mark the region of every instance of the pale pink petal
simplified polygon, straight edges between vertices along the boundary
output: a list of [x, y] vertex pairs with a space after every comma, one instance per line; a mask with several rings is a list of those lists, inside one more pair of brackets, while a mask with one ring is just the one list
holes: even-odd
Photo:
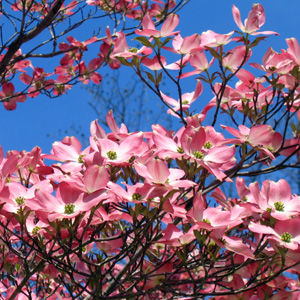
[[86, 188], [89, 193], [92, 193], [97, 190], [105, 188], [109, 180], [109, 175], [105, 167], [101, 166], [93, 165], [94, 166], [89, 166], [86, 170], [84, 174], [84, 183]]
[[179, 18], [178, 15], [174, 14], [170, 14], [172, 15], [169, 15], [163, 24], [160, 32], [162, 37], [170, 35], [172, 32], [177, 26], [179, 22]]
[[153, 159], [148, 163], [147, 168], [153, 179], [153, 182], [158, 183], [166, 183], [168, 178], [170, 174], [170, 172], [168, 168], [165, 163], [161, 160], [157, 159]]
[[222, 246], [225, 248], [235, 253], [237, 253], [245, 257], [250, 259], [254, 259], [254, 255], [250, 249], [248, 245], [244, 244], [241, 239], [242, 238], [236, 237], [229, 237], [224, 235], [223, 238], [225, 241], [225, 246]]
[[293, 57], [295, 62], [299, 64], [300, 64], [300, 47], [298, 42], [296, 38], [289, 38], [291, 39], [286, 39], [288, 46], [287, 52]]
[[242, 24], [240, 12], [238, 8], [234, 5], [233, 4], [232, 9], [233, 17], [235, 22], [239, 28], [243, 31], [244, 31], [244, 25]]

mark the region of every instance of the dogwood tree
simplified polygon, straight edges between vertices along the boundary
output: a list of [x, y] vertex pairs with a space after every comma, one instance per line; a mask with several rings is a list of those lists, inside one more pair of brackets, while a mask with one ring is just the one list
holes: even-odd
[[[265, 21], [265, 12], [262, 4], [255, 4], [243, 24], [238, 8], [234, 5], [231, 10], [238, 29], [223, 35], [210, 30], [183, 38], [176, 29], [180, 18], [175, 14], [169, 14], [161, 26], [156, 26], [151, 13], [147, 11], [142, 15], [142, 28], [135, 31], [141, 47], [134, 50], [128, 46], [125, 34], [119, 31], [114, 38], [107, 29], [107, 39], [110, 49], [107, 60], [133, 69], [140, 78], [168, 108], [168, 112], [181, 121], [182, 127], [176, 132], [154, 123], [150, 132], [129, 132], [125, 124], [117, 125], [111, 110], [107, 115], [107, 123], [111, 131], [106, 133], [96, 120], [91, 123], [89, 146], [83, 149], [76, 137], [68, 137], [54, 143], [50, 154], [43, 154], [38, 146], [29, 152], [21, 151], [0, 152], [0, 194], [1, 298], [9, 299], [202, 299], [208, 296], [213, 299], [298, 299], [300, 295], [299, 287], [300, 197], [292, 193], [289, 183], [284, 179], [274, 181], [270, 179], [245, 185], [245, 178], [270, 174], [285, 169], [299, 168], [299, 122], [300, 46], [295, 38], [287, 38], [287, 49], [278, 54], [270, 48], [259, 63], [251, 62], [251, 56], [259, 42], [276, 32], [260, 30]], [[192, 113], [192, 104], [200, 99], [204, 88], [211, 89], [212, 97], [198, 113]], [[161, 84], [163, 77], [169, 78], [178, 94], [169, 96]], [[237, 196], [229, 198], [219, 187], [226, 185], [235, 185]], [[193, 80], [195, 91], [184, 91], [181, 84], [182, 80]], [[259, 77], [249, 70], [248, 65], [259, 70]], [[231, 126], [222, 124], [226, 117], [231, 121]], [[177, 59], [169, 59], [169, 52], [177, 55]], [[54, 160], [54, 164], [46, 164], [45, 159]], [[263, 166], [258, 169], [253, 168], [259, 164]]]
[[[157, 24], [163, 21], [170, 13], [179, 10], [188, 0], [177, 1], [172, 0], [160, 1], [133, 1], [129, 0], [112, 1], [108, 0], [90, 1], [24, 1], [20, 0], [11, 2], [6, 0], [1, 2], [0, 13], [1, 18], [0, 65], [0, 84], [2, 88], [0, 97], [6, 109], [11, 110], [16, 109], [16, 102], [25, 102], [27, 97], [37, 97], [41, 92], [50, 97], [54, 97], [62, 95], [76, 83], [80, 81], [87, 84], [90, 80], [98, 85], [103, 78], [96, 70], [106, 65], [114, 69], [119, 68], [121, 64], [115, 59], [109, 57], [115, 42], [114, 37], [117, 32], [129, 35], [140, 26], [143, 16], [147, 13], [154, 17]], [[92, 56], [86, 58], [86, 51], [93, 44], [97, 44]], [[81, 36], [83, 31], [85, 40], [78, 40], [74, 36]], [[103, 24], [110, 25], [102, 30]], [[49, 60], [48, 66], [44, 61]], [[89, 31], [91, 24], [93, 30]]]

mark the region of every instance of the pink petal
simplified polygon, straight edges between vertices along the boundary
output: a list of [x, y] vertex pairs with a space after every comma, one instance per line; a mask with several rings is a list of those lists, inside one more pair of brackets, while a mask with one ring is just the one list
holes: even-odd
[[174, 14], [172, 14], [168, 16], [166, 20], [163, 24], [160, 32], [162, 37], [170, 35], [172, 32], [177, 26], [179, 22], [179, 18], [178, 15]]
[[2, 88], [3, 92], [8, 96], [13, 95], [15, 90], [15, 88], [13, 84], [9, 82], [7, 83], [8, 82], [4, 82]]
[[243, 31], [244, 31], [244, 26], [241, 21], [241, 17], [239, 9], [234, 5], [233, 4], [232, 9], [233, 17], [235, 22], [239, 28]]
[[170, 174], [170, 172], [168, 168], [165, 163], [161, 160], [157, 159], [153, 159], [148, 163], [147, 168], [152, 177], [154, 182], [157, 183], [166, 183], [167, 180]]
[[84, 183], [86, 188], [89, 193], [93, 193], [94, 191], [99, 190], [105, 188], [109, 180], [109, 176], [107, 170], [102, 166], [92, 165], [94, 166], [89, 166], [86, 170], [84, 174]]

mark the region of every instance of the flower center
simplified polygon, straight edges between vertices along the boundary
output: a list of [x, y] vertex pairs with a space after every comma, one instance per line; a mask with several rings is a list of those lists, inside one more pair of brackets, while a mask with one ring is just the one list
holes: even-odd
[[203, 219], [203, 223], [204, 222], [208, 224], [211, 225], [211, 222], [207, 219]]
[[80, 163], [84, 163], [83, 158], [85, 155], [80, 155], [78, 158], [78, 162]]
[[286, 232], [284, 232], [281, 236], [282, 241], [289, 243], [291, 242], [292, 236], [290, 233]]
[[109, 151], [106, 153], [108, 158], [111, 160], [116, 160], [117, 158], [117, 153], [114, 151]]
[[275, 206], [275, 210], [280, 211], [284, 211], [284, 206], [285, 208], [284, 203], [280, 202], [277, 202], [273, 205]]
[[67, 214], [71, 214], [75, 212], [75, 205], [72, 203], [68, 204], [66, 204], [64, 208], [64, 213]]
[[204, 155], [201, 151], [195, 151], [193, 154], [195, 158], [199, 159], [203, 159]]
[[24, 204], [24, 202], [25, 198], [21, 196], [20, 196], [16, 198], [15, 201], [18, 205], [20, 205]]
[[142, 197], [141, 194], [137, 193], [134, 193], [132, 196], [132, 200], [141, 200]]
[[210, 141], [208, 141], [204, 144], [204, 148], [206, 149], [210, 149], [214, 146], [213, 145]]
[[35, 235], [36, 235], [41, 228], [42, 227], [36, 226], [32, 229], [32, 234]]
[[129, 52], [133, 53], [137, 53], [138, 51], [138, 49], [134, 47], [133, 47], [129, 49]]
[[177, 148], [177, 152], [181, 154], [185, 153], [184, 152], [183, 148], [180, 146]]

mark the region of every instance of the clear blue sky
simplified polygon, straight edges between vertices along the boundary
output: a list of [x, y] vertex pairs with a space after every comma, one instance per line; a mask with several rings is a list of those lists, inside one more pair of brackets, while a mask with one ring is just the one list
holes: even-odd
[[[2, 129], [0, 132], [0, 143], [4, 149], [4, 151], [16, 149], [29, 151], [36, 145], [42, 147], [44, 153], [48, 153], [51, 148], [51, 144], [55, 141], [55, 137], [47, 137], [47, 133], [58, 136], [61, 129], [62, 133], [73, 125], [81, 126], [85, 134], [89, 136], [89, 128], [90, 122], [96, 118], [95, 114], [88, 104], [88, 99], [92, 96], [79, 85], [78, 85], [65, 95], [56, 99], [49, 99], [42, 96], [32, 99], [28, 99], [26, 103], [19, 103], [16, 111], [8, 112], [0, 105], [0, 126]], [[205, 31], [209, 29], [219, 33], [226, 33], [232, 30], [239, 30], [233, 21], [231, 9], [233, 4], [240, 8], [243, 21], [246, 17], [254, 2], [246, 0], [241, 1], [217, 0], [191, 0], [180, 13], [180, 23], [178, 29], [181, 30], [181, 35], [185, 36]], [[253, 57], [257, 62], [261, 62], [261, 58], [269, 46], [272, 46], [277, 52], [286, 47], [285, 38], [296, 37], [300, 42], [299, 17], [299, 2], [295, 0], [284, 2], [280, 0], [268, 1], [260, 2], [264, 5], [266, 13], [266, 23], [261, 30], [271, 30], [279, 32], [281, 36], [275, 37], [271, 37], [259, 47], [260, 51]], [[201, 101], [209, 101], [212, 97], [208, 97], [204, 93]], [[121, 70], [126, 78], [128, 76], [127, 69], [124, 66]], [[100, 73], [105, 74], [108, 70], [100, 69]], [[183, 92], [189, 92], [192, 90], [188, 89]], [[84, 27], [82, 27], [82, 33], [84, 32]], [[189, 79], [186, 79], [188, 84]]]

